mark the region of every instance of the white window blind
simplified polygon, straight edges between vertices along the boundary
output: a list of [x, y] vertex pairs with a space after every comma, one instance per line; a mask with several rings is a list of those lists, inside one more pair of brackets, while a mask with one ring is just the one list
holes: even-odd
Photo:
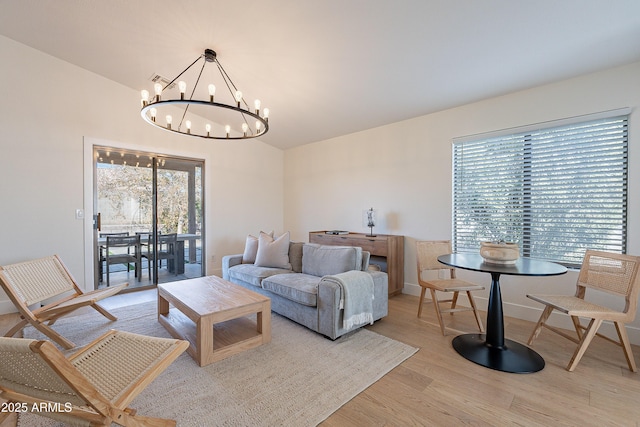
[[482, 240], [500, 240], [518, 242], [522, 256], [559, 262], [570, 267], [580, 265], [586, 248], [626, 253], [628, 114], [624, 114], [550, 127], [527, 129], [490, 137], [468, 138], [453, 142], [453, 247], [456, 252], [477, 252]]

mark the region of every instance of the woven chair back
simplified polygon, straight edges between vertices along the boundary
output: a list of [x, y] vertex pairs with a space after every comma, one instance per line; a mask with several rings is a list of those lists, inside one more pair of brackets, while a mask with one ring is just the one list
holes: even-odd
[[611, 294], [624, 297], [627, 302], [624, 312], [636, 311], [638, 294], [640, 290], [640, 276], [637, 274], [640, 267], [640, 257], [636, 256], [598, 251], [587, 250], [583, 261], [577, 283], [578, 287], [596, 289]]
[[451, 252], [451, 245], [450, 241], [417, 241], [416, 244], [418, 268], [419, 272], [427, 270], [432, 270], [451, 269], [437, 260], [438, 256], [452, 253]]
[[35, 349], [36, 340], [0, 337], [0, 386], [41, 399], [64, 404], [68, 402], [77, 405], [86, 405], [85, 401], [78, 396], [74, 391], [42, 357]]
[[18, 297], [28, 306], [59, 295], [69, 291], [75, 291], [74, 283], [65, 268], [56, 256], [47, 257], [6, 266], [0, 268], [0, 283], [8, 294], [10, 293]]

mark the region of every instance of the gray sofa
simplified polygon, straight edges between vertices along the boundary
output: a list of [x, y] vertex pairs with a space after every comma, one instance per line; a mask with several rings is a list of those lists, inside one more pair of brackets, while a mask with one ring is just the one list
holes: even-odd
[[[358, 247], [349, 247], [327, 246], [298, 242], [289, 242], [288, 265], [281, 265], [277, 267], [259, 266], [251, 263], [243, 263], [243, 254], [224, 256], [222, 261], [223, 267], [223, 278], [251, 290], [270, 297], [273, 311], [330, 338], [335, 339], [350, 331], [386, 316], [388, 312], [388, 278], [386, 273], [369, 269], [369, 253]], [[350, 314], [345, 318], [345, 311]]]

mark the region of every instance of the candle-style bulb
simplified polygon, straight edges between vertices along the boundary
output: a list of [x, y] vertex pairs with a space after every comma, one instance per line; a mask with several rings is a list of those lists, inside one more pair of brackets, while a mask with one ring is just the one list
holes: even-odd
[[269, 115], [269, 110], [268, 108], [264, 108], [263, 111], [263, 115], [264, 119], [268, 121]]
[[151, 108], [150, 111], [151, 120], [154, 122], [155, 122], [157, 113], [157, 109], [155, 108]]
[[216, 89], [216, 86], [213, 84], [209, 84], [208, 86], [208, 90], [210, 97], [210, 102], [214, 102], [214, 98]]
[[172, 116], [171, 115], [167, 115], [166, 117], [167, 129], [171, 129], [172, 120]]
[[182, 81], [179, 81], [178, 84], [179, 89], [181, 97], [181, 99], [184, 99], [184, 95], [186, 91], [186, 82]]
[[154, 87], [156, 98], [156, 102], [159, 101], [160, 101], [161, 94], [163, 89], [161, 84], [160, 83], [156, 83], [155, 82]]
[[257, 98], [254, 102], [256, 113], [257, 114], [259, 114], [261, 103], [262, 102], [258, 99]]
[[256, 132], [259, 133], [260, 133], [261, 128], [262, 124], [260, 121], [256, 121]]
[[186, 120], [185, 125], [186, 123], [187, 133], [190, 134], [191, 132], [191, 122], [190, 120]]
[[149, 96], [149, 92], [146, 90], [142, 90], [141, 93], [142, 103], [143, 107], [147, 105], [148, 104]]
[[242, 123], [242, 129], [245, 137], [247, 136], [248, 126], [248, 124], [246, 123]]
[[235, 94], [235, 100], [237, 101], [237, 105], [239, 109], [240, 108], [243, 95], [241, 91], [236, 91]]
[[225, 127], [226, 137], [228, 138], [230, 133], [230, 129], [231, 129], [230, 125], [226, 125]]
[[210, 135], [211, 129], [211, 125], [207, 123], [205, 126], [206, 131], [207, 133], [207, 137], [211, 136]]

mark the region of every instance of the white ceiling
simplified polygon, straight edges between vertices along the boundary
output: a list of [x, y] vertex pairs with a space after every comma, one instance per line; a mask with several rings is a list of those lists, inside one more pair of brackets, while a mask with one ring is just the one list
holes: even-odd
[[148, 80], [154, 72], [172, 79], [208, 47], [213, 49], [235, 83], [251, 99], [259, 97], [270, 110], [270, 132], [261, 139], [265, 142], [284, 149], [428, 114], [433, 112], [583, 74], [640, 60], [640, 0], [188, 0], [0, 0], [0, 34], [138, 90], [152, 87]]

